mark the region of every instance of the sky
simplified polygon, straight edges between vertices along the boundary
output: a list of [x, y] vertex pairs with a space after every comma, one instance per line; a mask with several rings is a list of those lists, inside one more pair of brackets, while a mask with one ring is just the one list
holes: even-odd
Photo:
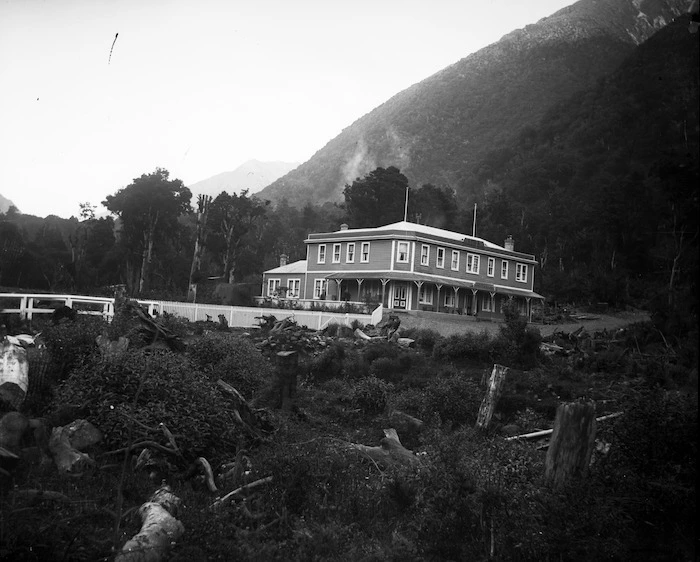
[[23, 214], [79, 216], [79, 204], [89, 202], [103, 212], [102, 200], [159, 166], [188, 185], [238, 167], [247, 160], [305, 162], [346, 127], [399, 92], [516, 30], [573, 3], [569, 0], [119, 0], [0, 0], [0, 194], [13, 201]]

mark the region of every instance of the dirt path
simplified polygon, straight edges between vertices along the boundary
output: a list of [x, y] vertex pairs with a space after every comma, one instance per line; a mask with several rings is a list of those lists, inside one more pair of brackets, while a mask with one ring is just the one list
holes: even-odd
[[[479, 333], [485, 331], [494, 334], [498, 333], [501, 322], [476, 321], [462, 316], [423, 312], [417, 315], [402, 313], [397, 314], [401, 321], [401, 327], [405, 329], [414, 328], [432, 329], [444, 336], [463, 333], [467, 331]], [[608, 314], [580, 314], [578, 318], [573, 318], [569, 321], [555, 324], [530, 324], [532, 328], [539, 330], [542, 336], [547, 336], [557, 331], [572, 332], [582, 326], [589, 332], [618, 329], [632, 323], [648, 321], [649, 315], [642, 311]]]

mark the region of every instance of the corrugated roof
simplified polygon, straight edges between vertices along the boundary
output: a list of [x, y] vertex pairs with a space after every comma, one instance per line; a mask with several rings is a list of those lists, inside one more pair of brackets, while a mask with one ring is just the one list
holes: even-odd
[[265, 271], [264, 273], [269, 274], [292, 274], [307, 273], [307, 260], [300, 260], [289, 264]]

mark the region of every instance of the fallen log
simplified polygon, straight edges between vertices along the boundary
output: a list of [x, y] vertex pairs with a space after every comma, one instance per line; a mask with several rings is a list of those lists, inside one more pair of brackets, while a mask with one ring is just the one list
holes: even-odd
[[[526, 439], [538, 439], [544, 437], [553, 433], [553, 429], [549, 429], [545, 430], [540, 430], [524, 434], [508, 437], [504, 440], [511, 441], [509, 440]], [[623, 415], [624, 412], [617, 412], [610, 414], [595, 418], [597, 423], [605, 421], [616, 418]]]
[[394, 466], [402, 466], [417, 467], [421, 464], [419, 459], [413, 453], [402, 445], [395, 429], [384, 429], [385, 437], [380, 440], [380, 445], [372, 447], [360, 444], [350, 443], [351, 447], [362, 455], [371, 460], [379, 467], [388, 468]]
[[184, 533], [184, 526], [176, 517], [181, 500], [173, 494], [169, 486], [164, 485], [155, 492], [148, 501], [139, 508], [142, 524], [140, 531], [125, 544], [120, 553], [115, 557], [115, 562], [158, 562], [166, 555], [172, 544], [178, 540]]

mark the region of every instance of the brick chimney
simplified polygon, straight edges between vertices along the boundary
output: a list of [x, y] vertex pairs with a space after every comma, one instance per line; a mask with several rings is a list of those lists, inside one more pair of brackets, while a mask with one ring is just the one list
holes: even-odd
[[504, 242], [504, 248], [509, 251], [514, 251], [514, 240], [512, 236], [513, 235], [509, 235]]
[[348, 230], [348, 224], [344, 223], [343, 222], [340, 226], [340, 229], [341, 231]]
[[284, 254], [281, 254], [280, 257], [280, 267], [282, 267], [287, 265], [288, 255]]

